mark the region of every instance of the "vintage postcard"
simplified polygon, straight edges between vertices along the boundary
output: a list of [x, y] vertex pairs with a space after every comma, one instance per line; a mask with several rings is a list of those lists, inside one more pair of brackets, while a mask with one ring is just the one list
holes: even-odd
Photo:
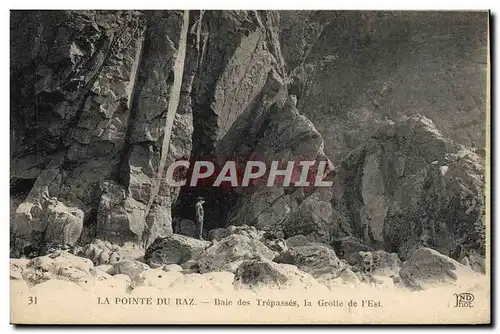
[[10, 10], [10, 308], [12, 324], [487, 324], [491, 323], [490, 268], [490, 15], [489, 11], [135, 10]]

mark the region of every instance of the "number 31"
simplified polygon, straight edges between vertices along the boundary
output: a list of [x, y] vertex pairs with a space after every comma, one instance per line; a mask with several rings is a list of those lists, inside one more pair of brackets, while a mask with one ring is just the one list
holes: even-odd
[[28, 305], [37, 304], [37, 297], [30, 296], [29, 298]]

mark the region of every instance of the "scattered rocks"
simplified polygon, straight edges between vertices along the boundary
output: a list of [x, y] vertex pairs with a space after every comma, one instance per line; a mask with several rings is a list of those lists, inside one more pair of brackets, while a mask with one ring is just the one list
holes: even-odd
[[117, 244], [113, 244], [108, 241], [104, 241], [96, 238], [93, 242], [86, 245], [79, 250], [77, 254], [79, 256], [85, 257], [92, 260], [95, 266], [101, 265], [105, 265], [109, 264], [112, 265], [120, 261], [123, 258], [120, 254], [121, 249]]

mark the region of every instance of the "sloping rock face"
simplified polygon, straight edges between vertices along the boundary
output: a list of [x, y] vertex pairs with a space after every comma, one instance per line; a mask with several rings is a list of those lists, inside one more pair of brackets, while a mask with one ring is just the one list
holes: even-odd
[[[213, 11], [205, 12], [191, 11], [188, 17], [177, 11], [61, 11], [53, 12], [12, 13], [12, 28], [14, 39], [12, 46], [11, 80], [15, 102], [12, 107], [12, 182], [18, 184], [19, 192], [41, 178], [42, 188], [50, 190], [41, 197], [39, 189], [25, 204], [20, 214], [26, 217], [27, 225], [13, 232], [22, 248], [30, 247], [41, 248], [47, 241], [31, 232], [45, 230], [44, 225], [36, 223], [54, 200], [84, 212], [83, 240], [89, 242], [96, 237], [116, 242], [134, 242], [145, 248], [158, 236], [164, 236], [172, 232], [170, 211], [180, 189], [168, 187], [162, 180], [165, 166], [178, 159], [209, 159], [216, 161], [232, 158], [241, 148], [226, 147], [231, 141], [236, 130], [223, 141], [235, 121], [249, 108], [267, 112], [258, 119], [259, 124], [270, 116], [270, 107], [286, 98], [284, 66], [278, 35], [279, 14], [275, 12]], [[287, 118], [296, 119], [298, 130], [311, 128], [315, 154], [321, 142], [308, 121], [289, 108], [291, 113]], [[213, 194], [214, 199], [208, 203], [207, 228], [215, 224], [219, 207], [225, 210], [225, 206], [217, 202], [218, 194]], [[186, 190], [186, 208], [180, 207], [178, 211], [191, 213], [193, 193], [213, 192], [199, 187]], [[242, 204], [243, 215], [257, 211]], [[257, 139], [258, 123], [249, 127]], [[243, 155], [248, 159], [250, 152], [246, 149]], [[275, 127], [283, 120], [274, 120]], [[46, 115], [40, 119], [34, 115]]]
[[[458, 143], [484, 149], [486, 135], [484, 130], [487, 76], [487, 13], [430, 12], [374, 12], [338, 11], [329, 13], [330, 21], [312, 47], [302, 47], [310, 50], [301, 71], [307, 73], [305, 89], [298, 103], [298, 109], [311, 120], [323, 137], [328, 139], [325, 144], [325, 152], [335, 164], [339, 164], [349, 152], [369, 138], [380, 122], [389, 119], [397, 122], [401, 116], [410, 116], [418, 113], [432, 120], [444, 135]], [[291, 11], [281, 15], [294, 22], [296, 34], [282, 34], [282, 50], [295, 49], [302, 43], [297, 43], [297, 39], [311, 39], [311, 34], [300, 32], [310, 25], [308, 12], [298, 13]], [[296, 63], [297, 55], [305, 52], [301, 50], [290, 55], [284, 54], [286, 62]]]
[[[342, 212], [337, 219], [338, 230], [358, 237], [365, 245], [398, 253], [403, 260], [419, 246], [431, 247], [446, 255], [453, 255], [457, 248], [475, 249], [484, 254], [485, 241], [484, 212], [484, 166], [481, 158], [472, 151], [443, 137], [432, 122], [423, 116], [415, 116], [396, 124], [392, 123], [380, 129], [376, 136], [350, 154], [338, 169], [335, 182], [339, 191], [335, 193], [336, 211]], [[349, 229], [342, 228], [340, 222], [346, 222]]]
[[[250, 105], [257, 103], [264, 91], [269, 90], [265, 87], [270, 73], [273, 69], [283, 78], [283, 64], [276, 29], [279, 19], [278, 12], [230, 11], [207, 11], [198, 25], [199, 47], [203, 56], [193, 83], [192, 106], [194, 118], [193, 146], [191, 160], [206, 160], [214, 162], [217, 168], [221, 168], [226, 159], [234, 159], [235, 156], [223, 156], [216, 152], [216, 147], [236, 121]], [[220, 191], [209, 186], [215, 179], [208, 179], [197, 187], [184, 187], [181, 200], [177, 209], [181, 214], [194, 220], [194, 213], [193, 209], [197, 195], [212, 199], [205, 206], [207, 229], [213, 229], [223, 225], [228, 208], [231, 204]], [[267, 99], [273, 99], [274, 94]]]
[[280, 25], [279, 25], [281, 49], [288, 71], [291, 71], [297, 68], [305, 61], [312, 49], [318, 41], [325, 28], [341, 14], [337, 11], [289, 11], [280, 13]]
[[404, 284], [410, 288], [416, 290], [420, 290], [445, 285], [455, 284], [462, 280], [473, 279], [478, 276], [469, 268], [448, 257], [443, 255], [438, 252], [428, 248], [420, 248], [412, 254], [409, 260], [404, 263], [400, 271], [400, 276]]

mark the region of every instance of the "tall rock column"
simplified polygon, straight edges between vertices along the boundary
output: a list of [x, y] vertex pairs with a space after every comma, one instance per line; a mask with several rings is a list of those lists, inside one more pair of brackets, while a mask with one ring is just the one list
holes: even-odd
[[[135, 89], [132, 106], [132, 119], [128, 132], [128, 147], [123, 159], [120, 184], [111, 180], [104, 191], [99, 205], [98, 224], [99, 235], [106, 239], [119, 242], [130, 242], [146, 248], [155, 238], [172, 232], [171, 207], [177, 196], [178, 189], [169, 187], [164, 180], [165, 167], [177, 159], [189, 157], [191, 148], [192, 116], [186, 95], [190, 93], [197, 53], [193, 53], [188, 42], [188, 30], [190, 23], [189, 14], [176, 11], [156, 11], [148, 13], [148, 22], [139, 70], [139, 75]], [[190, 58], [186, 60], [186, 53]]]

